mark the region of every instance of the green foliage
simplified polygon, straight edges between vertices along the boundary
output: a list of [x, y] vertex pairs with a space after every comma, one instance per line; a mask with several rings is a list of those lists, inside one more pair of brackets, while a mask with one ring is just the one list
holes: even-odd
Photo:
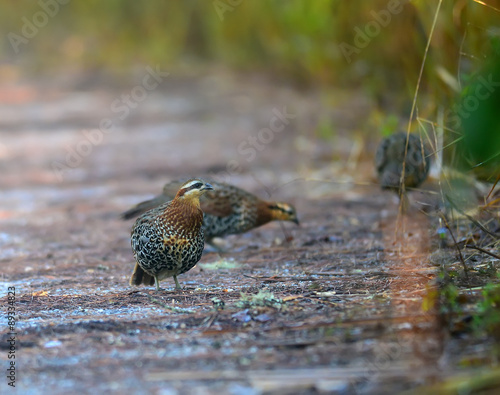
[[453, 314], [462, 312], [462, 308], [459, 299], [460, 293], [458, 288], [454, 284], [450, 282], [443, 287], [441, 291], [441, 298], [440, 309], [442, 314]]
[[480, 301], [477, 308], [478, 312], [474, 319], [474, 327], [477, 332], [481, 332], [486, 331], [486, 333], [495, 335], [500, 342], [500, 284], [488, 283], [482, 293], [483, 297], [482, 301]]
[[495, 49], [480, 72], [470, 82], [463, 90], [459, 104], [459, 113], [464, 137], [461, 148], [465, 155], [461, 156], [462, 160], [461, 166], [468, 170], [474, 170], [481, 178], [494, 182], [500, 173], [500, 118], [498, 114], [500, 99], [500, 51]]
[[[415, 82], [418, 69], [437, 2], [405, 2], [401, 12], [391, 15], [387, 25], [380, 28], [367, 45], [359, 50], [348, 64], [339, 45], [343, 42], [353, 45], [357, 27], [365, 32], [369, 23], [375, 20], [375, 15], [387, 9], [388, 1], [384, 0], [347, 2], [336, 0], [308, 1], [297, 0], [256, 2], [243, 0], [233, 6], [228, 0], [212, 1], [185, 0], [181, 2], [139, 2], [131, 0], [111, 0], [105, 1], [89, 0], [84, 2], [73, 1], [59, 7], [59, 12], [40, 29], [40, 37], [36, 37], [23, 49], [43, 55], [42, 49], [50, 49], [47, 58], [59, 51], [63, 61], [68, 55], [63, 44], [70, 39], [81, 40], [85, 49], [81, 56], [91, 62], [98, 61], [115, 68], [120, 61], [124, 67], [138, 61], [175, 61], [178, 57], [193, 56], [200, 58], [217, 59], [242, 66], [262, 66], [309, 80], [337, 81], [346, 76], [356, 79], [362, 76], [370, 76], [372, 81], [380, 77], [391, 77], [392, 88], [396, 82], [401, 86], [405, 86], [404, 74], [410, 70], [412, 74], [411, 87]], [[445, 2], [436, 34], [438, 51], [432, 54], [449, 69], [457, 67], [458, 49], [466, 21], [487, 28], [491, 19], [487, 10], [478, 5], [458, 7], [451, 2]], [[34, 14], [41, 10], [37, 2], [23, 0], [3, 5], [1, 20], [4, 30], [19, 33], [23, 24], [22, 17], [32, 20]], [[451, 47], [438, 45], [442, 42], [451, 43]], [[8, 56], [9, 49], [7, 44], [3, 51]], [[221, 3], [226, 6], [222, 11], [217, 7]], [[457, 15], [465, 21], [453, 19]]]
[[238, 307], [246, 308], [259, 307], [272, 307], [278, 309], [282, 309], [284, 305], [284, 301], [280, 298], [276, 298], [271, 292], [260, 290], [258, 294], [252, 295], [241, 293], [240, 299], [237, 303]]

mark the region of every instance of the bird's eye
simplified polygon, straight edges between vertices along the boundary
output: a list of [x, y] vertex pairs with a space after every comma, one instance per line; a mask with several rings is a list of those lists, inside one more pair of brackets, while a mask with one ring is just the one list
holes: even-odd
[[202, 188], [203, 184], [204, 183], [198, 182], [192, 186], [192, 189], [198, 189]]

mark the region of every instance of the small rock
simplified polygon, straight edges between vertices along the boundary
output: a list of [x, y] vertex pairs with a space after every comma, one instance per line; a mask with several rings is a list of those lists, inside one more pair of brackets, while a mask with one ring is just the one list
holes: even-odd
[[47, 342], [43, 345], [44, 347], [45, 348], [53, 348], [62, 346], [62, 342], [58, 340], [52, 340]]
[[241, 322], [249, 322], [252, 318], [248, 313], [249, 310], [247, 309], [244, 310], [236, 313], [234, 313], [231, 317]]

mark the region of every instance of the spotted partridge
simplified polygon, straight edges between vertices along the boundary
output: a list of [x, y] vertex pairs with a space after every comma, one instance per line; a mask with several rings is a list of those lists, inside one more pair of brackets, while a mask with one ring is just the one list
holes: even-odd
[[[406, 192], [406, 188], [417, 188], [424, 182], [428, 175], [431, 162], [429, 149], [418, 135], [414, 134], [409, 134], [408, 141], [406, 132], [399, 132], [384, 139], [379, 146], [376, 153], [375, 163], [378, 176], [382, 189], [389, 189], [399, 194], [404, 210], [408, 206]], [[402, 178], [403, 166], [404, 164], [404, 175]]]
[[[215, 237], [221, 237], [232, 234], [240, 234], [275, 220], [291, 221], [297, 224], [299, 223], [295, 209], [292, 205], [281, 202], [275, 202], [262, 200], [250, 193], [233, 185], [225, 183], [211, 182], [215, 190], [207, 192], [200, 200], [201, 207], [204, 213], [203, 227], [208, 244]], [[140, 203], [121, 215], [123, 219], [132, 218], [171, 199], [182, 181], [173, 181], [164, 186], [163, 193], [150, 200]]]
[[144, 213], [136, 220], [131, 233], [131, 244], [136, 263], [130, 282], [131, 285], [154, 285], [158, 291], [160, 280], [172, 276], [176, 285], [176, 289], [180, 288], [177, 276], [190, 270], [200, 260], [204, 246], [204, 235], [202, 227], [203, 219], [203, 212], [201, 208], [199, 199], [206, 191], [213, 190], [211, 185], [199, 179], [191, 179], [180, 185], [173, 200], [164, 202], [160, 205]]

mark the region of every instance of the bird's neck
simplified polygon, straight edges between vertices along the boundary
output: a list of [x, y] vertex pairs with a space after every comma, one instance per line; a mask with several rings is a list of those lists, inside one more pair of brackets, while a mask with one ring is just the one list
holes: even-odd
[[162, 216], [170, 222], [176, 224], [175, 226], [180, 229], [184, 229], [189, 232], [197, 233], [202, 225], [203, 219], [203, 213], [200, 207], [198, 199], [179, 199], [175, 198], [171, 203]]
[[203, 217], [203, 213], [200, 206], [199, 197], [186, 198], [182, 197], [180, 198], [174, 199], [173, 204], [180, 211], [186, 216], [192, 216], [196, 217], [200, 216]]
[[273, 220], [274, 219], [273, 215], [273, 211], [269, 207], [269, 202], [262, 201], [258, 203], [257, 208], [257, 215], [256, 226], [260, 226], [265, 224]]
[[176, 197], [173, 202], [177, 205], [186, 209], [191, 209], [195, 210], [196, 209], [201, 210], [200, 205], [199, 197], [197, 196], [183, 196], [179, 197]]

